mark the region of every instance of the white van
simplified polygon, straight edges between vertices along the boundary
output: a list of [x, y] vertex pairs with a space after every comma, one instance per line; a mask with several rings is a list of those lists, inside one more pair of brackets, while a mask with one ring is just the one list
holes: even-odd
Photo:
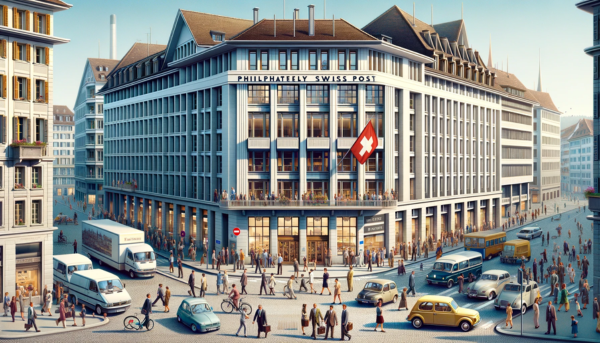
[[69, 286], [70, 301], [73, 303], [84, 303], [93, 308], [97, 315], [101, 315], [104, 313], [118, 313], [125, 312], [131, 305], [131, 298], [120, 279], [115, 275], [100, 269], [93, 270], [77, 271], [71, 275], [70, 282], [64, 284]]
[[84, 255], [78, 254], [66, 254], [62, 255], [53, 255], [53, 273], [54, 281], [56, 282], [69, 283], [73, 272], [93, 269], [92, 261]]

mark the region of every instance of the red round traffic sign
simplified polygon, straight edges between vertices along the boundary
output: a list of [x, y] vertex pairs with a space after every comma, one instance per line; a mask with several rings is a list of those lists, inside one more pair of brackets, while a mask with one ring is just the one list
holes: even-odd
[[237, 227], [233, 229], [233, 232], [235, 236], [238, 236], [240, 233], [241, 232], [239, 228], [237, 228]]

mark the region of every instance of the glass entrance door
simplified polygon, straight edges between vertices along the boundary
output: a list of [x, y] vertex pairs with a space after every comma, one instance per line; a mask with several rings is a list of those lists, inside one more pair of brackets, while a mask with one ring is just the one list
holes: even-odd
[[316, 261], [317, 264], [324, 264], [326, 253], [328, 249], [328, 241], [308, 241], [308, 254], [307, 258], [309, 262]]
[[293, 263], [294, 259], [298, 259], [299, 257], [298, 258], [299, 245], [297, 241], [279, 241], [279, 253], [281, 254], [284, 263]]

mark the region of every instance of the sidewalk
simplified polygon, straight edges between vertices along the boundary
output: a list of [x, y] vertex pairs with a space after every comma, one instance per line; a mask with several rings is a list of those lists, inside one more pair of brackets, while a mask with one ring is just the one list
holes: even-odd
[[[384, 267], [377, 267], [373, 263], [373, 272], [369, 272], [366, 266], [354, 267], [354, 278], [368, 277], [373, 279], [375, 275], [384, 274], [397, 274], [397, 266], [400, 259], [397, 255], [394, 259], [394, 268], [389, 267], [386, 258]], [[425, 271], [435, 260], [435, 251], [430, 251], [428, 258], [419, 257], [416, 261], [405, 260], [405, 265], [408, 274], [412, 269], [418, 269], [423, 262]], [[215, 269], [212, 269], [212, 264], [207, 265], [205, 264], [200, 265], [200, 261], [183, 260], [183, 265], [198, 272], [212, 275], [216, 275], [218, 271], [215, 263]], [[535, 223], [555, 215], [554, 202], [547, 202], [548, 211], [548, 215], [541, 215], [534, 221], [529, 220], [523, 225], [514, 225], [505, 231], [508, 232], [520, 229], [520, 228], [530, 226]], [[164, 258], [157, 261], [158, 272], [170, 276], [168, 261], [169, 255], [165, 250], [155, 251], [158, 256]], [[337, 264], [327, 268], [331, 279], [340, 278], [345, 278], [350, 268]], [[293, 273], [293, 265], [286, 265], [284, 264], [282, 268], [282, 275], [275, 275], [276, 278], [281, 278], [288, 279]], [[233, 271], [233, 264], [221, 265], [221, 270], [227, 270], [229, 277], [240, 276], [244, 270], [239, 270]], [[567, 202], [567, 208], [561, 208], [561, 213], [568, 216], [570, 211], [577, 210], [577, 205], [573, 202]], [[462, 251], [464, 247], [463, 243], [459, 243], [456, 247], [443, 247], [443, 253], [444, 255], [454, 251]], [[262, 275], [254, 272], [256, 268], [246, 264], [245, 266], [249, 278], [258, 278]], [[315, 279], [322, 279], [324, 265], [317, 265]], [[300, 273], [308, 277], [308, 271], [313, 267], [309, 264], [306, 272], [303, 272], [303, 265], [301, 260], [299, 265]], [[277, 267], [265, 268], [267, 276], [271, 273], [277, 274]], [[503, 231], [501, 227], [488, 231], [498, 232]], [[566, 202], [561, 199], [555, 199], [560, 205]], [[175, 262], [174, 267], [174, 275], [177, 275], [177, 267]], [[587, 202], [582, 201], [580, 206], [587, 206]]]
[[[20, 312], [15, 314], [15, 322], [13, 323], [10, 314], [6, 317], [0, 316], [0, 340], [28, 338], [39, 337], [57, 334], [61, 334], [74, 331], [90, 329], [105, 325], [109, 323], [109, 319], [97, 316], [94, 318], [89, 313], [86, 317], [86, 326], [82, 327], [82, 322], [78, 309], [76, 321], [78, 326], [73, 326], [73, 319], [68, 318], [66, 322], [66, 328], [62, 328], [62, 324], [56, 325], [55, 321], [58, 317], [58, 314], [53, 312], [58, 308], [58, 305], [53, 305], [52, 312], [52, 316], [45, 315], [41, 316], [41, 306], [35, 306], [38, 317], [36, 320], [37, 327], [42, 332], [36, 332], [33, 326], [29, 331], [25, 331], [24, 326], [27, 322], [25, 313], [25, 321], [21, 321]], [[46, 340], [50, 340], [47, 338], [40, 338], [39, 341]]]

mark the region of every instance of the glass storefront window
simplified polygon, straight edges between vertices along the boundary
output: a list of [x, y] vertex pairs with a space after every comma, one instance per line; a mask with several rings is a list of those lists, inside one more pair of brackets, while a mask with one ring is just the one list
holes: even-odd
[[157, 207], [156, 222], [156, 226], [158, 229], [162, 229], [162, 202], [158, 201], [160, 202], [157, 202]]
[[255, 252], [259, 252], [269, 249], [269, 231], [270, 217], [248, 217], [249, 237], [249, 249], [254, 249]]
[[203, 246], [209, 247], [208, 246], [208, 223], [207, 218], [208, 214], [207, 210], [203, 210], [202, 217], [202, 235], [201, 235], [203, 242]]
[[328, 217], [307, 217], [307, 236], [328, 236], [329, 227], [328, 226]]
[[180, 206], [179, 222], [178, 229], [179, 233], [183, 231], [185, 231], [185, 219], [186, 215], [185, 210], [185, 206]]
[[337, 235], [337, 255], [342, 255], [344, 250], [344, 249], [348, 248], [356, 252], [356, 217], [336, 217]]
[[398, 249], [399, 249], [401, 243], [404, 242], [403, 231], [403, 222], [401, 221], [396, 221], [395, 224], [395, 248]]
[[28, 243], [24, 244], [16, 245], [15, 257], [16, 271], [16, 290], [20, 290], [24, 296], [35, 296], [40, 294], [41, 286], [41, 243]]
[[297, 217], [279, 217], [278, 220], [278, 235], [281, 236], [294, 236], [298, 235], [299, 218]]
[[196, 241], [197, 234], [196, 229], [197, 231], [197, 210], [194, 206], [194, 208], [192, 208], [191, 228], [191, 232], [190, 235], [192, 240], [195, 241]]
[[370, 250], [372, 253], [380, 249], [384, 249], [385, 251], [384, 238], [384, 234], [374, 234], [376, 235], [372, 235], [364, 236], [364, 239], [365, 249]]
[[172, 238], [173, 232], [173, 225], [174, 215], [173, 204], [168, 204], [167, 221], [167, 232], [169, 236], [169, 238]]

